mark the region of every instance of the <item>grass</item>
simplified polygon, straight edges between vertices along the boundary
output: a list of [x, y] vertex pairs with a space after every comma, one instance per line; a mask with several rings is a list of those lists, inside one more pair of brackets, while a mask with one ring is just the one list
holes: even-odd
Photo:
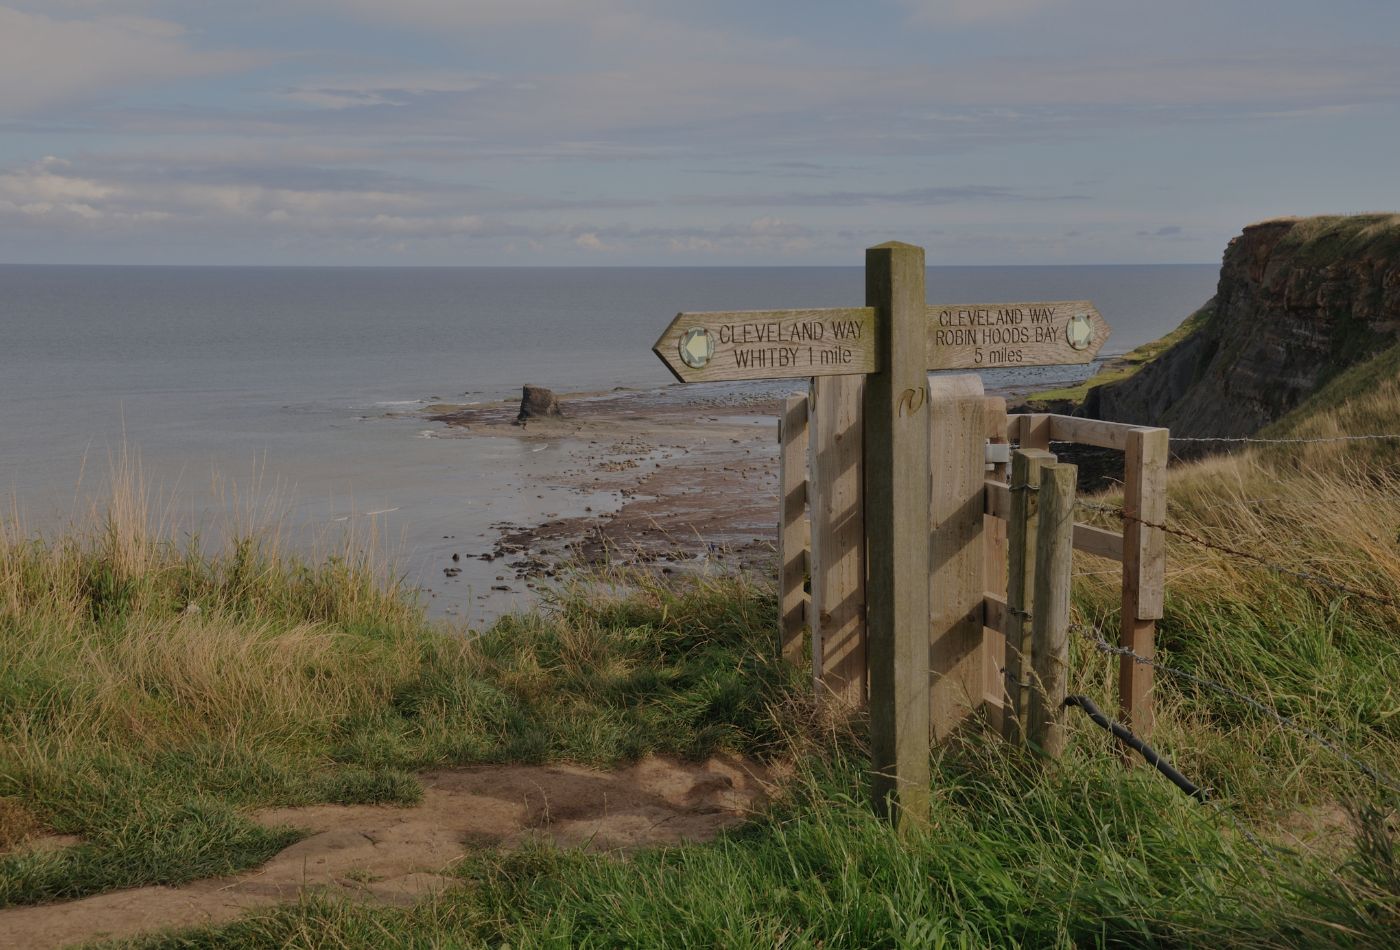
[[[934, 751], [933, 827], [901, 838], [864, 804], [863, 725], [825, 720], [802, 697], [801, 674], [771, 660], [776, 611], [771, 592], [731, 577], [672, 587], [640, 578], [626, 597], [583, 587], [564, 591], [550, 610], [506, 618], [472, 639], [430, 623], [378, 560], [351, 550], [308, 564], [255, 535], [236, 533], [210, 554], [153, 515], [128, 483], [106, 515], [54, 542], [8, 534], [0, 547], [0, 829], [17, 841], [37, 827], [83, 836], [73, 850], [0, 856], [0, 902], [33, 903], [145, 883], [176, 882], [256, 865], [295, 837], [295, 829], [263, 829], [244, 817], [252, 806], [317, 802], [411, 802], [419, 793], [415, 770], [459, 763], [565, 760], [603, 765], [658, 751], [699, 758], [719, 749], [785, 761], [793, 776], [769, 811], [716, 841], [617, 857], [541, 847], [475, 854], [456, 869], [460, 885], [407, 909], [312, 898], [223, 926], [133, 940], [135, 947], [506, 946], [1388, 946], [1400, 922], [1400, 866], [1393, 797], [1333, 753], [1228, 696], [1163, 677], [1155, 742], [1188, 776], [1216, 791], [1219, 809], [1199, 807], [1147, 769], [1123, 770], [1106, 735], [1075, 715], [1066, 759], [1046, 768], [991, 739], [971, 738]], [[1159, 653], [1167, 663], [1254, 695], [1383, 770], [1400, 760], [1400, 612], [1174, 539]], [[1298, 452], [1245, 452], [1173, 471], [1170, 522], [1279, 562], [1400, 600], [1400, 455], [1358, 456], [1335, 442]], [[1384, 372], [1348, 383], [1351, 399], [1320, 400], [1294, 431], [1330, 431], [1386, 412], [1365, 404]], [[1084, 560], [1074, 593], [1077, 619], [1113, 630], [1118, 598], [1101, 565]], [[1071, 686], [1111, 709], [1117, 663], [1074, 640]]]
[[767, 660], [774, 606], [756, 590], [700, 586], [677, 594], [656, 587], [629, 600], [566, 595], [555, 615], [507, 618], [477, 642], [427, 623], [421, 610], [372, 556], [347, 550], [312, 566], [255, 537], [231, 535], [225, 548], [208, 555], [164, 518], [125, 475], [107, 512], [55, 542], [26, 538], [11, 530], [0, 541], [0, 815], [18, 841], [38, 828], [84, 837], [82, 847], [44, 855], [0, 854], [0, 905], [68, 898], [138, 884], [178, 882], [256, 865], [297, 837], [291, 830], [264, 830], [244, 816], [250, 806], [320, 802], [410, 802], [422, 793], [411, 772], [433, 765], [558, 760], [606, 764], [658, 751], [701, 757], [718, 748], [760, 749], [777, 741], [777, 724], [764, 705], [794, 673]]
[[1207, 324], [1213, 317], [1215, 311], [1213, 299], [1196, 311], [1171, 332], [1156, 340], [1146, 343], [1119, 357], [1107, 361], [1102, 369], [1092, 377], [1071, 386], [1037, 392], [1025, 400], [1026, 404], [1033, 411], [1040, 411], [1050, 406], [1073, 408], [1083, 404], [1091, 391], [1102, 386], [1123, 381], [1133, 376], [1173, 346]]

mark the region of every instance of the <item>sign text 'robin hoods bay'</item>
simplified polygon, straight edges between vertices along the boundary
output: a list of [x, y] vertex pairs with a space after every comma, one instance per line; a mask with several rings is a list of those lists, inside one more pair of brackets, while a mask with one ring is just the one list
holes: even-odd
[[775, 378], [802, 378], [826, 375], [870, 374], [878, 369], [875, 354], [875, 312], [873, 308], [826, 309], [733, 312], [679, 313], [652, 349], [681, 382], [696, 382]]
[[1109, 327], [1089, 300], [1016, 303], [930, 305], [927, 310], [927, 365], [930, 370], [991, 368], [1088, 363], [1095, 357], [1109, 336]]

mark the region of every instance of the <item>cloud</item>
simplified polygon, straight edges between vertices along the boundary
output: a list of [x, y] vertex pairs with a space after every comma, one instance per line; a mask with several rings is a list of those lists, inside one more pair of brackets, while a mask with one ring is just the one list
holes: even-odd
[[27, 225], [63, 228], [77, 226], [85, 230], [121, 230], [135, 223], [159, 220], [177, 226], [204, 228], [291, 222], [310, 228], [377, 221], [390, 228], [413, 214], [444, 219], [431, 195], [395, 187], [391, 179], [369, 171], [353, 182], [344, 172], [330, 173], [324, 181], [314, 181], [307, 169], [295, 169], [289, 181], [274, 183], [275, 170], [263, 169], [257, 176], [234, 168], [173, 169], [84, 167], [55, 156], [0, 171], [0, 220], [21, 221]]
[[115, 90], [189, 77], [206, 76], [247, 68], [265, 60], [260, 54], [195, 49], [182, 26], [167, 20], [130, 16], [102, 16], [85, 19], [62, 19], [0, 6], [0, 115], [30, 115], [62, 103], [110, 96]]
[[50, 236], [65, 241], [104, 242], [115, 248], [145, 239], [157, 242], [216, 239], [267, 248], [293, 243], [302, 248], [378, 248], [407, 253], [441, 245], [479, 246], [499, 252], [509, 245], [564, 255], [610, 253], [652, 256], [657, 254], [718, 256], [750, 253], [795, 254], [814, 246], [820, 235], [809, 227], [775, 216], [761, 216], [742, 223], [694, 227], [664, 227], [566, 221], [553, 213], [507, 217], [487, 209], [491, 195], [477, 188], [395, 178], [370, 170], [328, 170], [322, 176], [309, 169], [212, 163], [155, 170], [140, 164], [127, 167], [76, 162], [50, 156], [40, 161], [0, 169], [0, 238], [10, 235]]
[[1019, 19], [1038, 13], [1054, 5], [1063, 5], [1063, 0], [972, 0], [897, 0], [898, 4], [907, 9], [913, 22], [926, 24], [965, 23]]
[[1330, 116], [1400, 99], [1400, 61], [1386, 50], [1359, 47], [1274, 54], [1247, 52], [1135, 58], [1109, 51], [1069, 59], [1052, 56], [981, 60], [974, 65], [871, 66], [773, 62], [714, 63], [691, 61], [660, 63], [619, 60], [606, 66], [510, 74], [464, 71], [403, 71], [312, 77], [278, 91], [282, 107], [235, 111], [107, 110], [89, 120], [131, 133], [244, 135], [270, 139], [358, 141], [382, 149], [385, 160], [457, 162], [506, 158], [591, 162], [647, 159], [724, 160], [724, 165], [701, 170], [721, 175], [734, 166], [736, 148], [760, 175], [829, 175], [807, 156], [820, 155], [832, 171], [847, 171], [857, 155], [864, 164], [882, 155], [948, 153], [1026, 142], [1043, 144], [1069, 141], [1107, 129], [1237, 121], [1289, 121], [1311, 116]]
[[1181, 226], [1172, 225], [1159, 227], [1155, 229], [1146, 229], [1137, 231], [1135, 236], [1142, 238], [1175, 240], [1186, 239], [1186, 234]]
[[475, 92], [500, 81], [499, 77], [443, 72], [392, 74], [356, 77], [327, 77], [287, 90], [284, 95], [289, 101], [321, 109], [336, 109], [408, 105], [416, 100], [437, 95]]
[[1085, 195], [1037, 195], [1002, 186], [967, 185], [961, 186], [929, 187], [891, 191], [833, 191], [817, 193], [792, 192], [776, 194], [691, 195], [678, 198], [676, 203], [688, 205], [713, 205], [743, 207], [773, 207], [784, 206], [807, 207], [859, 207], [889, 205], [906, 206], [935, 206], [974, 201], [999, 201], [1026, 202], [1087, 200]]

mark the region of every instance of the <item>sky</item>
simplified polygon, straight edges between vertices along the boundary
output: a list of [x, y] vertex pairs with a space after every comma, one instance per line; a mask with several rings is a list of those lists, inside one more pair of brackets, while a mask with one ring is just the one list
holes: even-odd
[[1279, 215], [1396, 210], [1400, 201], [1400, 3], [1395, 0], [685, 0], [206, 0], [0, 0], [0, 262], [353, 265], [857, 265], [863, 248], [892, 238], [925, 246], [930, 264], [1213, 263], [1245, 223]]

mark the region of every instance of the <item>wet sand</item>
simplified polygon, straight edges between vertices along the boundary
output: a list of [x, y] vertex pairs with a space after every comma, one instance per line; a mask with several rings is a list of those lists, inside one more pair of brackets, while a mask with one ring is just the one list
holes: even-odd
[[[468, 406], [428, 405], [415, 415], [433, 426], [436, 439], [513, 440], [528, 449], [515, 457], [539, 460], [517, 474], [515, 520], [494, 521], [471, 550], [456, 550], [454, 541], [439, 553], [441, 574], [424, 591], [434, 611], [479, 626], [499, 614], [535, 603], [540, 589], [569, 576], [571, 567], [641, 568], [672, 575], [712, 571], [748, 571], [768, 577], [775, 569], [777, 506], [777, 420], [784, 393], [803, 389], [798, 385], [775, 384], [759, 391], [737, 387], [675, 386], [657, 390], [561, 395], [562, 416], [516, 422], [519, 400]], [[1028, 390], [997, 392], [1016, 402]]]
[[[731, 392], [680, 397], [672, 390], [562, 396], [563, 415], [517, 423], [518, 401], [463, 407], [440, 404], [421, 410], [431, 422], [443, 427], [438, 438], [513, 439], [541, 451], [537, 470], [520, 472], [520, 496], [536, 495], [538, 518], [495, 522], [490, 547], [443, 561], [443, 584], [427, 591], [430, 600], [460, 579], [482, 584], [483, 565], [490, 589], [475, 593], [473, 615], [487, 619], [506, 595], [536, 589], [568, 574], [570, 567], [646, 567], [666, 574], [726, 570], [766, 571], [772, 567], [776, 534], [777, 411], [782, 397]], [[593, 499], [581, 512], [557, 513], [556, 493]]]

